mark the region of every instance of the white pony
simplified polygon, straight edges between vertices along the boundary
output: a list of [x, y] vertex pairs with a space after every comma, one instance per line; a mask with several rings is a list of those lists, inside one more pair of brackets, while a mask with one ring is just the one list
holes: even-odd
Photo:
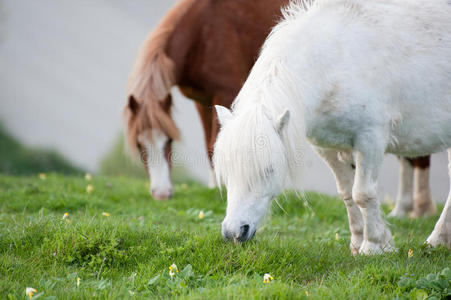
[[[312, 4], [298, 1], [285, 10], [283, 22], [276, 26], [266, 41], [260, 56], [234, 104], [232, 112], [223, 107], [216, 107], [222, 128], [215, 146], [214, 162], [218, 182], [226, 184], [228, 201], [226, 216], [222, 224], [223, 238], [245, 241], [253, 237], [261, 217], [265, 214], [272, 198], [281, 192], [290, 179], [294, 180], [300, 165], [299, 158], [306, 138], [330, 167], [336, 178], [338, 192], [347, 207], [351, 236], [350, 248], [353, 253], [372, 254], [395, 250], [392, 237], [382, 218], [376, 192], [379, 171], [385, 152], [406, 156], [421, 156], [451, 148], [451, 4], [449, 0], [422, 1], [418, 0], [317, 0]], [[427, 242], [432, 245], [451, 245], [451, 195], [442, 214]]]

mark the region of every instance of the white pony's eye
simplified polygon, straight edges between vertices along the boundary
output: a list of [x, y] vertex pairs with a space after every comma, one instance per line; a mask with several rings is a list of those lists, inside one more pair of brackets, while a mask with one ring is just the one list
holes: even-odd
[[268, 177], [272, 175], [273, 175], [274, 172], [274, 168], [271, 166], [270, 166], [266, 168], [264, 174]]

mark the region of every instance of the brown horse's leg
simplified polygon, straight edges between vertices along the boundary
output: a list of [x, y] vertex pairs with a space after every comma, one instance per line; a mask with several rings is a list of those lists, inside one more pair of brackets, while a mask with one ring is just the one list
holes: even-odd
[[195, 105], [200, 117], [201, 121], [204, 131], [206, 149], [210, 166], [208, 187], [213, 188], [217, 186], [212, 165], [213, 145], [215, 145], [211, 143], [212, 137], [212, 131], [213, 125], [212, 127], [213, 117], [213, 107], [210, 105], [206, 105], [196, 102]]
[[400, 218], [409, 215], [413, 209], [413, 188], [414, 168], [410, 160], [403, 157], [398, 157], [399, 163], [399, 172], [398, 189], [395, 206], [391, 212], [389, 216], [394, 217]]
[[202, 125], [204, 130], [204, 134], [205, 138], [208, 157], [211, 162], [211, 154], [209, 146], [210, 146], [211, 135], [212, 127], [212, 107], [196, 102], [195, 105], [200, 117]]
[[410, 217], [416, 218], [425, 216], [436, 212], [436, 206], [431, 197], [429, 180], [430, 168], [430, 156], [424, 156], [411, 159], [410, 160], [414, 168], [414, 192], [413, 196], [414, 204], [413, 210]]

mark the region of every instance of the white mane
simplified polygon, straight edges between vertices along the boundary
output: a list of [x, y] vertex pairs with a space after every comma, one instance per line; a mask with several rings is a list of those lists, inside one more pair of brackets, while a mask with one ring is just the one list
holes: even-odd
[[[233, 123], [224, 125], [219, 135], [215, 149], [220, 149], [229, 157], [233, 158], [233, 164], [224, 160], [224, 155], [215, 150], [214, 162], [218, 183], [225, 183], [231, 180], [242, 190], [252, 190], [259, 179], [267, 177], [268, 171], [275, 172], [278, 185], [283, 188], [290, 184], [292, 180], [298, 177], [305, 147], [303, 126], [300, 120], [302, 109], [301, 102], [293, 101], [300, 97], [292, 75], [286, 66], [285, 57], [287, 35], [290, 35], [289, 24], [296, 14], [304, 12], [311, 6], [310, 1], [298, 1], [283, 10], [284, 20], [275, 27], [264, 44], [259, 58], [252, 70], [247, 80], [232, 106], [233, 112], [235, 117]], [[275, 119], [287, 110], [290, 111], [291, 118], [288, 127], [282, 135], [282, 143], [274, 127]], [[272, 170], [267, 170], [269, 165]]]

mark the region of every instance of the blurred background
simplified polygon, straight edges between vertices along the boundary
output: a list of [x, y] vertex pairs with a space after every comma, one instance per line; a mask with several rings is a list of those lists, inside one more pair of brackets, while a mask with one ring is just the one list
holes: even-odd
[[[77, 1], [61, 0], [0, 0], [0, 172], [19, 175], [55, 171], [67, 174], [90, 172], [104, 175], [145, 176], [144, 168], [128, 159], [123, 150], [121, 112], [125, 102], [125, 87], [132, 62], [142, 42], [176, 0], [81, 0]], [[200, 122], [192, 102], [182, 96], [174, 88], [175, 102], [174, 117], [182, 132], [182, 140], [175, 144], [176, 149], [187, 159], [175, 170], [175, 182], [192, 180], [206, 183], [208, 178], [208, 164]], [[336, 195], [334, 178], [323, 162], [310, 151], [306, 156], [305, 178], [299, 187]], [[442, 202], [446, 197], [449, 187], [446, 153], [433, 155], [431, 182], [433, 199]], [[380, 197], [395, 196], [397, 187], [398, 165], [395, 156], [387, 156], [383, 168], [380, 185]]]

